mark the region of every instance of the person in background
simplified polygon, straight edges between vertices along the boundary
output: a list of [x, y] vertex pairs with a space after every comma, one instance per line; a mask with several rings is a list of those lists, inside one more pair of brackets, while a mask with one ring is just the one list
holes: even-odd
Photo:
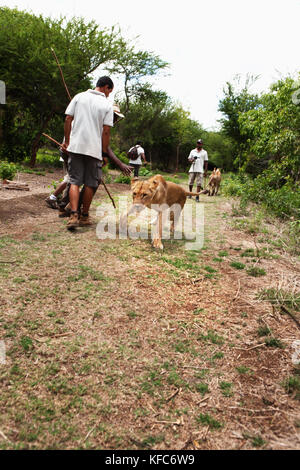
[[[141, 143], [142, 142], [138, 141], [135, 146], [131, 147], [128, 152], [129, 156], [129, 166], [131, 166], [134, 170], [134, 177], [138, 177], [139, 175], [139, 170], [142, 164], [142, 158], [145, 164], [147, 163], [144, 149], [141, 145]], [[134, 149], [136, 148], [136, 151]]]
[[[207, 176], [208, 160], [208, 156], [207, 151], [203, 149], [203, 143], [202, 139], [199, 139], [196, 144], [196, 148], [191, 151], [188, 157], [188, 161], [192, 163], [189, 172], [189, 191], [192, 192], [193, 186], [195, 179], [196, 179], [197, 190], [198, 194], [203, 188], [203, 174], [205, 178]], [[199, 196], [196, 196], [196, 202], [199, 202]], [[189, 196], [190, 199], [193, 196]]]

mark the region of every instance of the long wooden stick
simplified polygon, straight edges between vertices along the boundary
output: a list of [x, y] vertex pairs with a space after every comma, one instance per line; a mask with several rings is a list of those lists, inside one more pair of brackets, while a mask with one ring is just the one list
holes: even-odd
[[106, 191], [112, 202], [114, 208], [116, 209], [116, 206], [114, 201], [111, 195], [102, 178], [100, 178], [100, 181], [103, 185]]
[[72, 100], [72, 98], [70, 94], [67, 86], [65, 82], [64, 76], [60, 65], [58, 61], [58, 59], [55, 52], [53, 48], [51, 46], [51, 51], [59, 68], [62, 80], [67, 93], [70, 101]]
[[60, 147], [63, 145], [61, 144], [53, 138], [48, 135], [44, 133], [41, 134], [43, 135], [48, 138], [48, 139], [52, 141]]
[[[103, 185], [108, 195], [112, 202], [114, 208], [116, 209], [116, 206], [114, 201], [107, 187], [102, 178], [100, 178], [100, 181]], [[61, 144], [57, 141], [48, 135], [44, 133], [41, 135], [43, 135], [48, 138], [48, 139], [52, 141], [60, 147], [61, 147], [62, 144]]]

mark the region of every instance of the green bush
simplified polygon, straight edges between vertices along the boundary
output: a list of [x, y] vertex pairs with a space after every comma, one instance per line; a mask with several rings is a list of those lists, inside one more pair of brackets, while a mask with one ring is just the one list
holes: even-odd
[[17, 171], [17, 168], [15, 164], [4, 161], [0, 162], [0, 177], [2, 180], [7, 179], [12, 181]]
[[296, 183], [292, 183], [287, 176], [283, 185], [282, 175], [272, 168], [265, 171], [256, 178], [252, 179], [248, 176], [242, 173], [235, 175], [231, 175], [223, 182], [223, 193], [228, 196], [236, 196], [240, 197], [241, 206], [244, 207], [251, 201], [262, 205], [270, 212], [277, 217], [284, 218], [294, 217], [295, 219], [299, 219], [300, 211], [300, 186]]
[[130, 184], [131, 180], [131, 177], [129, 176], [123, 175], [125, 174], [121, 174], [119, 175], [118, 175], [116, 179], [113, 181], [116, 183]]
[[60, 156], [58, 151], [53, 151], [45, 149], [38, 151], [36, 159], [36, 163], [45, 166], [60, 168], [63, 166], [63, 162], [60, 161]]
[[140, 176], [145, 176], [149, 177], [149, 178], [153, 176], [153, 174], [151, 170], [147, 169], [147, 167], [142, 167], [139, 172]]

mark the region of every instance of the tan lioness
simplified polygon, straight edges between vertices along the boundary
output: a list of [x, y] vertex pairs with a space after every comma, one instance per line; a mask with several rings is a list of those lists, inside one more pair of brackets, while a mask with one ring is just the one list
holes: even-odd
[[156, 236], [153, 238], [152, 243], [155, 248], [163, 249], [162, 238], [162, 219], [163, 211], [171, 208], [170, 216], [171, 224], [171, 232], [174, 232], [178, 220], [185, 203], [188, 195], [195, 196], [199, 195], [199, 193], [186, 192], [185, 189], [175, 183], [166, 181], [161, 175], [156, 175], [148, 180], [144, 181], [133, 179], [131, 182], [131, 186], [133, 198], [133, 204], [127, 214], [121, 218], [121, 225], [125, 222], [127, 218], [130, 214], [140, 212], [147, 207], [147, 208], [156, 210], [159, 213], [155, 223], [158, 224], [158, 228]]
[[214, 169], [211, 175], [210, 176], [209, 181], [207, 187], [200, 193], [204, 194], [208, 194], [210, 196], [217, 195], [220, 186], [221, 180], [221, 173], [219, 169], [215, 168]]

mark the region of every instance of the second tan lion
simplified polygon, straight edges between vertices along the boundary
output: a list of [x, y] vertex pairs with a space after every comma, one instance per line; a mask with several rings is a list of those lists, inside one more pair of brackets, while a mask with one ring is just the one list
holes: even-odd
[[207, 194], [210, 196], [217, 195], [217, 193], [218, 193], [221, 181], [221, 173], [219, 169], [215, 168], [214, 169], [211, 175], [210, 176], [208, 184], [206, 188], [202, 191], [200, 192], [203, 194]]
[[155, 176], [146, 181], [136, 180], [131, 180], [131, 185], [133, 200], [133, 205], [125, 216], [122, 217], [121, 224], [125, 222], [127, 218], [130, 214], [140, 212], [146, 208], [153, 209], [158, 212], [158, 216], [156, 220], [157, 232], [152, 241], [153, 246], [156, 248], [163, 249], [162, 238], [162, 216], [164, 211], [172, 207], [170, 214], [171, 226], [171, 232], [174, 232], [178, 220], [185, 203], [188, 195], [197, 196], [199, 193], [188, 192], [177, 184], [167, 181], [160, 175], [155, 175]]

